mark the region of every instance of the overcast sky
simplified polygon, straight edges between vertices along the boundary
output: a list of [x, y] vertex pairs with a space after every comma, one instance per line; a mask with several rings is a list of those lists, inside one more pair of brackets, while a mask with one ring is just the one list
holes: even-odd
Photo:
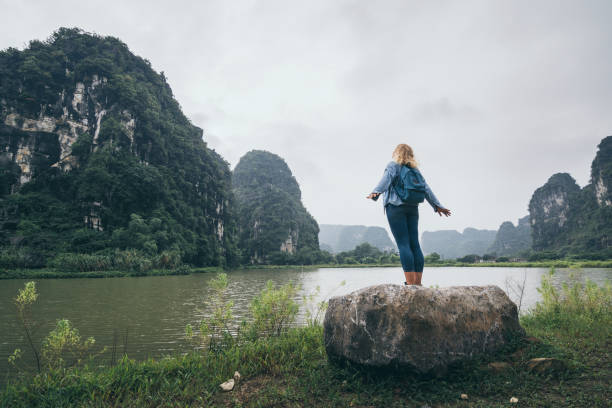
[[582, 187], [589, 182], [590, 166], [600, 139], [612, 133], [612, 1], [330, 1], [162, 1], [1, 1], [0, 48], [23, 47], [32, 39], [45, 39], [61, 25], [120, 38], [134, 53], [149, 60], [156, 71], [164, 71], [179, 103], [192, 122], [204, 129], [206, 142], [234, 166], [249, 149], [264, 149], [284, 157], [300, 184], [305, 206], [320, 223], [378, 225], [387, 227], [381, 204], [364, 199], [378, 181], [397, 143], [412, 145], [424, 175], [442, 204], [453, 211], [451, 218], [439, 218], [426, 203], [421, 206], [421, 231], [470, 227], [496, 229], [504, 221], [526, 216], [530, 195], [555, 172], [569, 172]]

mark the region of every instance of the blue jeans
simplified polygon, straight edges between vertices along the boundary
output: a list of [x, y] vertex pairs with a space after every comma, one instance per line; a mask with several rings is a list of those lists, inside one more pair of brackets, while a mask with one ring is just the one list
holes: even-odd
[[401, 262], [404, 272], [422, 272], [424, 265], [424, 257], [419, 244], [418, 235], [418, 206], [408, 205], [398, 205], [388, 204], [386, 207], [386, 213], [390, 228], [396, 242], [399, 252]]

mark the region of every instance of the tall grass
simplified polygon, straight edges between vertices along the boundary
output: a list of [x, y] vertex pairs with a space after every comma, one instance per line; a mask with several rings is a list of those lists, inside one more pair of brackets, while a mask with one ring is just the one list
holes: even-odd
[[[612, 336], [612, 288], [609, 281], [600, 286], [587, 279], [583, 283], [579, 278], [578, 270], [570, 276], [570, 280], [557, 287], [553, 284], [554, 269], [550, 273], [543, 276], [539, 291], [542, 298], [531, 312], [521, 317], [521, 323], [530, 334], [563, 351], [563, 355], [575, 366], [587, 366], [612, 367], [610, 344]], [[612, 375], [609, 369], [607, 375]]]
[[124, 357], [113, 367], [99, 369], [89, 366], [66, 370], [53, 370], [46, 372], [27, 382], [19, 384], [10, 384], [0, 396], [0, 407], [57, 407], [80, 406], [141, 407], [219, 406], [212, 403], [214, 397], [219, 391], [219, 384], [232, 376], [235, 370], [239, 370], [242, 376], [247, 378], [260, 374], [275, 376], [291, 375], [295, 370], [308, 371], [316, 369], [325, 355], [322, 345], [322, 327], [309, 327], [305, 328], [292, 328], [282, 335], [262, 338], [220, 351], [204, 350], [181, 356], [138, 362]]
[[537, 289], [543, 298], [536, 305], [533, 312], [524, 317], [523, 322], [529, 324], [536, 321], [540, 326], [551, 328], [561, 328], [574, 331], [583, 329], [596, 332], [601, 332], [601, 326], [612, 326], [612, 286], [608, 280], [602, 287], [587, 279], [582, 283], [575, 272], [571, 274], [569, 281], [563, 283], [559, 289], [553, 283], [554, 269], [551, 269], [548, 275], [543, 275], [540, 288]]
[[44, 257], [39, 253], [33, 253], [23, 248], [11, 248], [9, 249], [4, 249], [0, 251], [0, 269], [34, 268], [39, 268], [45, 265]]
[[58, 270], [69, 272], [84, 272], [117, 270], [134, 272], [143, 274], [154, 269], [175, 269], [182, 265], [181, 258], [179, 253], [175, 251], [166, 251], [154, 256], [150, 256], [146, 255], [140, 251], [132, 249], [126, 250], [116, 250], [110, 254], [88, 254], [68, 253], [58, 254], [54, 259], [50, 261], [50, 266]]

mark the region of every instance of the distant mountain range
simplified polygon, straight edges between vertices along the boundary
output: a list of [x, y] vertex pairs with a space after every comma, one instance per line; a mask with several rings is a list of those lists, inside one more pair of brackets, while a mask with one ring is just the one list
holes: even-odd
[[333, 253], [337, 253], [354, 249], [358, 245], [366, 242], [374, 246], [383, 251], [395, 251], [396, 247], [385, 229], [381, 227], [357, 225], [340, 225], [320, 224], [319, 238], [320, 248]]
[[421, 246], [425, 254], [436, 252], [444, 259], [450, 259], [459, 257], [470, 254], [484, 255], [495, 239], [497, 232], [493, 230], [480, 230], [473, 228], [467, 228], [461, 233], [455, 230], [427, 231], [423, 232], [421, 240]]
[[511, 221], [503, 222], [498, 230], [480, 230], [473, 228], [467, 228], [461, 233], [455, 230], [426, 231], [422, 234], [421, 245], [425, 254], [436, 252], [444, 259], [450, 259], [472, 254], [481, 256], [487, 254], [494, 254], [498, 256], [511, 256], [531, 248], [531, 230], [528, 215], [518, 220], [516, 228]]

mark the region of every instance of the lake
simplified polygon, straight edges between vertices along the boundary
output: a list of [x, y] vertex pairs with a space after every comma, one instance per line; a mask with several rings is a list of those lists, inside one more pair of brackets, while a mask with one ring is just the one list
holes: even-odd
[[[84, 337], [93, 336], [99, 346], [112, 346], [114, 336], [118, 337], [118, 351], [123, 351], [123, 337], [127, 335], [127, 353], [130, 357], [140, 359], [184, 352], [189, 349], [184, 339], [185, 324], [196, 325], [208, 312], [206, 301], [211, 292], [209, 282], [216, 274], [206, 273], [180, 276], [91, 279], [37, 279], [39, 298], [32, 312], [40, 324], [35, 337], [40, 341], [53, 328], [57, 319], [68, 318]], [[338, 295], [345, 294], [366, 286], [384, 283], [403, 284], [404, 277], [400, 267], [373, 268], [322, 268], [275, 270], [240, 270], [228, 272], [228, 295], [234, 302], [233, 313], [237, 322], [243, 319], [249, 320], [249, 301], [265, 287], [267, 279], [281, 285], [292, 281], [302, 286], [300, 294], [314, 293], [318, 285], [321, 289], [316, 301]], [[423, 286], [485, 285], [494, 284], [505, 290], [525, 282], [521, 310], [526, 311], [540, 299], [537, 290], [542, 275], [548, 273], [548, 268], [445, 267], [441, 268], [426, 268], [423, 278]], [[27, 280], [0, 280], [0, 382], [4, 381], [8, 355], [17, 347], [28, 352], [23, 333], [17, 321], [13, 300]], [[553, 281], [557, 286], [569, 279], [571, 274], [580, 280], [589, 279], [599, 284], [612, 279], [612, 269], [585, 269], [580, 270], [556, 269]], [[301, 308], [298, 321], [304, 323], [305, 309]], [[511, 290], [509, 296], [518, 304], [518, 295]], [[23, 362], [31, 362], [33, 357], [26, 352]]]

